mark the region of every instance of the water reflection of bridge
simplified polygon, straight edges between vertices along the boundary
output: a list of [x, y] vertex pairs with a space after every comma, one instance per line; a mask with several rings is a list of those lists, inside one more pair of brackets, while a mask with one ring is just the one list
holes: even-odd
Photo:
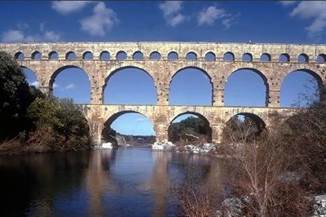
[[[118, 192], [124, 193], [122, 192], [125, 190], [119, 189], [119, 184], [115, 182], [110, 167], [117, 162], [115, 162], [115, 152], [110, 150], [106, 151], [96, 151], [92, 152], [88, 169], [86, 175], [85, 183], [88, 194], [88, 212], [89, 216], [105, 216], [109, 212], [108, 207], [112, 204], [106, 204], [104, 198], [111, 194], [114, 195]], [[166, 216], [168, 209], [171, 204], [171, 200], [172, 196], [171, 187], [176, 187], [177, 184], [172, 176], [169, 165], [171, 165], [172, 153], [162, 152], [152, 152], [153, 164], [151, 172], [151, 176], [146, 179], [144, 183], [137, 183], [137, 190], [139, 194], [150, 191], [153, 199], [152, 216], [157, 217], [162, 217]], [[208, 157], [205, 162], [202, 162], [204, 157], [196, 156], [187, 156], [184, 158], [179, 158], [178, 156], [174, 159], [182, 162], [183, 167], [177, 167], [177, 169], [184, 179], [178, 180], [178, 185], [181, 186], [190, 178], [193, 169], [192, 164], [196, 164], [201, 171], [203, 166], [210, 168], [206, 170], [205, 178], [200, 183], [204, 188], [208, 189], [212, 192], [216, 192], [221, 190], [221, 180], [219, 174], [219, 168], [218, 164], [214, 164]], [[197, 177], [200, 179], [203, 177]]]

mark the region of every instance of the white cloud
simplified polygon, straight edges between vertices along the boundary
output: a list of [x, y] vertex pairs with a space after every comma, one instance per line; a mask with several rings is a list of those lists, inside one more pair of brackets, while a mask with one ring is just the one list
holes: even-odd
[[66, 85], [64, 89], [67, 90], [73, 89], [77, 86], [73, 83], [69, 83], [71, 84]]
[[37, 81], [33, 81], [35, 82], [31, 82], [30, 85], [32, 86], [39, 87], [39, 82]]
[[221, 18], [226, 16], [226, 13], [224, 9], [220, 9], [215, 6], [210, 6], [207, 8], [202, 10], [198, 15], [198, 24], [201, 25], [210, 25], [214, 24], [217, 19]]
[[94, 7], [92, 15], [83, 19], [80, 21], [81, 25], [81, 29], [91, 35], [96, 36], [103, 36], [107, 33], [112, 29], [114, 25], [116, 25], [119, 21], [115, 12], [111, 9], [106, 7], [106, 5], [102, 2], [100, 2]]
[[59, 41], [61, 37], [62, 36], [58, 33], [54, 31], [50, 30], [45, 30], [45, 28], [44, 24], [40, 24], [40, 31], [39, 33], [31, 34], [25, 32], [29, 29], [24, 28], [20, 28], [20, 26], [25, 26], [28, 24], [23, 24], [25, 25], [18, 25], [17, 29], [10, 29], [2, 33], [1, 41], [4, 42], [10, 43], [17, 42], [24, 42], [43, 41]]
[[159, 6], [159, 7], [162, 11], [164, 15], [164, 16], [168, 16], [173, 15], [177, 13], [181, 10], [182, 6], [182, 1], [168, 1], [161, 3]]
[[78, 11], [85, 7], [86, 5], [90, 3], [90, 1], [53, 1], [52, 4], [52, 8], [57, 11], [57, 12], [62, 14], [65, 15]]
[[53, 89], [55, 89], [59, 87], [59, 85], [55, 83], [53, 83]]
[[167, 24], [173, 27], [178, 26], [176, 25], [180, 24], [185, 21], [186, 17], [186, 16], [179, 12], [182, 8], [182, 1], [166, 1], [164, 2], [159, 4], [159, 7], [163, 13], [164, 19], [166, 20]]
[[313, 35], [323, 33], [326, 29], [326, 1], [302, 1], [297, 4], [293, 9], [290, 14], [290, 16], [295, 17], [299, 17], [303, 19], [312, 19], [312, 23], [308, 26], [305, 28], [308, 33]]
[[50, 41], [59, 41], [61, 37], [60, 34], [53, 31], [46, 31], [45, 30], [44, 35], [45, 40]]
[[226, 18], [222, 20], [222, 24], [226, 27], [224, 28], [228, 28], [226, 29], [230, 28], [233, 23], [233, 18]]
[[215, 6], [210, 6], [200, 11], [197, 17], [198, 26], [199, 25], [211, 25], [215, 24], [216, 21], [220, 20], [221, 23], [227, 28], [228, 28], [231, 26], [233, 19], [231, 15], [232, 14], [227, 13], [226, 9], [218, 8]]
[[296, 1], [280, 1], [278, 2], [284, 6], [288, 6], [293, 5], [297, 3]]
[[9, 30], [5, 32], [2, 35], [2, 41], [5, 42], [15, 42], [24, 41], [25, 37], [23, 32], [19, 30]]
[[185, 16], [181, 14], [178, 14], [174, 16], [169, 20], [169, 25], [171, 25], [173, 27], [181, 23], [185, 20]]

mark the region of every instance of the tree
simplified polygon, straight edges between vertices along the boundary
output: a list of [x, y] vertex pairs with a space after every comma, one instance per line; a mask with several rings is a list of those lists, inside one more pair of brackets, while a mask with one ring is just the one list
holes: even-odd
[[211, 130], [208, 123], [202, 119], [201, 118], [193, 117], [187, 117], [187, 118], [181, 121], [176, 123], [172, 123], [170, 127], [169, 128], [169, 139], [173, 142], [183, 141], [188, 142], [186, 141], [201, 143], [205, 140], [207, 140], [203, 142], [210, 142], [211, 138]]
[[250, 127], [243, 127], [237, 130], [242, 132], [234, 136], [229, 136], [232, 142], [224, 145], [223, 150], [223, 154], [228, 157], [224, 160], [223, 169], [225, 173], [226, 181], [231, 190], [229, 197], [240, 199], [242, 204], [242, 211], [245, 216], [270, 217], [276, 216], [289, 217], [295, 216], [300, 217], [308, 216], [310, 209], [308, 197], [310, 193], [300, 186], [300, 175], [297, 170], [293, 170], [292, 156], [287, 147], [283, 141], [283, 136], [277, 128], [272, 129], [268, 132], [264, 132], [258, 137], [252, 137], [251, 131]]
[[284, 122], [281, 128], [282, 136], [284, 144], [288, 148], [287, 152], [292, 154], [293, 158], [292, 161], [294, 166], [293, 167], [301, 171], [303, 178], [302, 185], [312, 192], [326, 193], [326, 166], [325, 168], [326, 161], [326, 93], [324, 89], [321, 89], [321, 101], [312, 105], [312, 106], [306, 109], [298, 111], [297, 113]]
[[[34, 100], [34, 102], [29, 106], [27, 114], [34, 126], [34, 128], [27, 143], [30, 145], [35, 145], [53, 151], [58, 151], [86, 149], [90, 147], [89, 128], [87, 122], [78, 106], [73, 104], [72, 100], [59, 100], [53, 97], [39, 97]], [[41, 138], [40, 135], [44, 135]]]
[[36, 92], [30, 89], [29, 85], [27, 83], [20, 67], [16, 61], [8, 54], [0, 51], [0, 130], [0, 140], [16, 136], [19, 132], [27, 127], [28, 123], [25, 117], [26, 110], [30, 103], [34, 100]]

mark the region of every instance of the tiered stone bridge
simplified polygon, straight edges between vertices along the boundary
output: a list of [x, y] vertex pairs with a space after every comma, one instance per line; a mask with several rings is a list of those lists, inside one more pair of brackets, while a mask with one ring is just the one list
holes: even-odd
[[[233, 116], [239, 114], [253, 114], [262, 120], [269, 127], [271, 120], [271, 115], [276, 112], [285, 116], [290, 115], [296, 109], [280, 108], [280, 91], [282, 82], [289, 73], [298, 70], [303, 70], [314, 76], [321, 87], [326, 85], [326, 45], [263, 44], [217, 43], [156, 42], [142, 42], [80, 43], [40, 43], [18, 44], [0, 44], [0, 49], [14, 55], [21, 65], [34, 71], [40, 84], [40, 88], [43, 92], [51, 93], [55, 76], [67, 67], [77, 67], [83, 69], [88, 75], [91, 86], [91, 104], [83, 106], [83, 111], [89, 123], [94, 142], [100, 145], [102, 132], [105, 122], [112, 121], [121, 114], [128, 112], [138, 112], [149, 118], [153, 124], [157, 140], [160, 141], [168, 139], [168, 128], [172, 120], [183, 113], [194, 113], [206, 119], [212, 129], [212, 141], [219, 144], [225, 123]], [[157, 105], [103, 105], [103, 91], [107, 80], [118, 70], [127, 67], [135, 67], [143, 70], [152, 77], [157, 93]], [[169, 106], [169, 91], [170, 83], [175, 74], [186, 68], [197, 68], [204, 72], [210, 79], [212, 86], [212, 106]], [[234, 72], [241, 69], [251, 69], [258, 73], [264, 81], [266, 86], [266, 107], [224, 107], [224, 87], [229, 76]], [[298, 61], [299, 56], [302, 61]]]

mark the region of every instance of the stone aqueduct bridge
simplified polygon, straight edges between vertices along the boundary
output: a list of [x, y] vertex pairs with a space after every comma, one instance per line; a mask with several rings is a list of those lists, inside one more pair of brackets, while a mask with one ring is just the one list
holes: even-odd
[[[0, 49], [20, 58], [24, 54], [24, 59], [19, 60], [21, 65], [34, 71], [39, 82], [41, 90], [45, 92], [51, 92], [55, 76], [64, 68], [73, 66], [83, 69], [88, 75], [91, 86], [91, 104], [83, 106], [85, 115], [89, 123], [93, 138], [95, 143], [100, 144], [102, 130], [106, 121], [112, 120], [121, 114], [127, 112], [138, 112], [146, 116], [152, 121], [158, 142], [168, 138], [168, 127], [173, 119], [182, 113], [194, 113], [206, 118], [212, 129], [212, 142], [220, 142], [222, 130], [226, 122], [233, 116], [240, 113], [249, 113], [255, 115], [265, 122], [266, 126], [270, 124], [271, 114], [275, 112], [285, 115], [291, 114], [294, 110], [284, 108], [280, 108], [280, 89], [283, 79], [291, 72], [298, 70], [304, 70], [316, 77], [320, 85], [326, 85], [326, 63], [316, 63], [317, 56], [325, 59], [326, 45], [263, 44], [213, 43], [152, 42], [134, 43], [130, 42], [115, 42], [111, 43], [40, 43], [18, 44], [0, 44]], [[144, 70], [152, 77], [157, 93], [157, 105], [103, 105], [103, 92], [106, 82], [117, 70], [126, 67], [136, 67]], [[211, 81], [213, 93], [212, 106], [169, 106], [169, 85], [174, 75], [180, 70], [189, 67], [198, 68], [208, 75]], [[253, 69], [264, 79], [266, 87], [266, 107], [224, 107], [224, 87], [229, 76], [238, 69]], [[77, 57], [73, 60], [67, 58], [68, 54], [73, 51]], [[109, 60], [104, 60], [100, 57], [107, 52], [111, 55]], [[226, 53], [233, 57], [233, 61], [227, 61], [223, 58]], [[298, 55], [303, 56], [307, 61], [303, 63], [298, 62]], [[142, 52], [143, 59], [136, 59], [134, 54]], [[267, 61], [262, 62], [260, 58], [263, 53], [267, 57]], [[216, 58], [210, 61], [205, 58], [208, 54]], [[280, 56], [287, 57], [285, 62], [279, 62]], [[160, 59], [152, 59], [155, 53], [160, 55]], [[191, 60], [187, 59], [188, 54], [196, 57]], [[125, 59], [116, 58], [122, 54], [126, 55]], [[245, 61], [241, 58], [245, 55], [250, 58]], [[87, 53], [92, 58], [85, 59]], [[168, 57], [174, 56], [173, 61]]]

